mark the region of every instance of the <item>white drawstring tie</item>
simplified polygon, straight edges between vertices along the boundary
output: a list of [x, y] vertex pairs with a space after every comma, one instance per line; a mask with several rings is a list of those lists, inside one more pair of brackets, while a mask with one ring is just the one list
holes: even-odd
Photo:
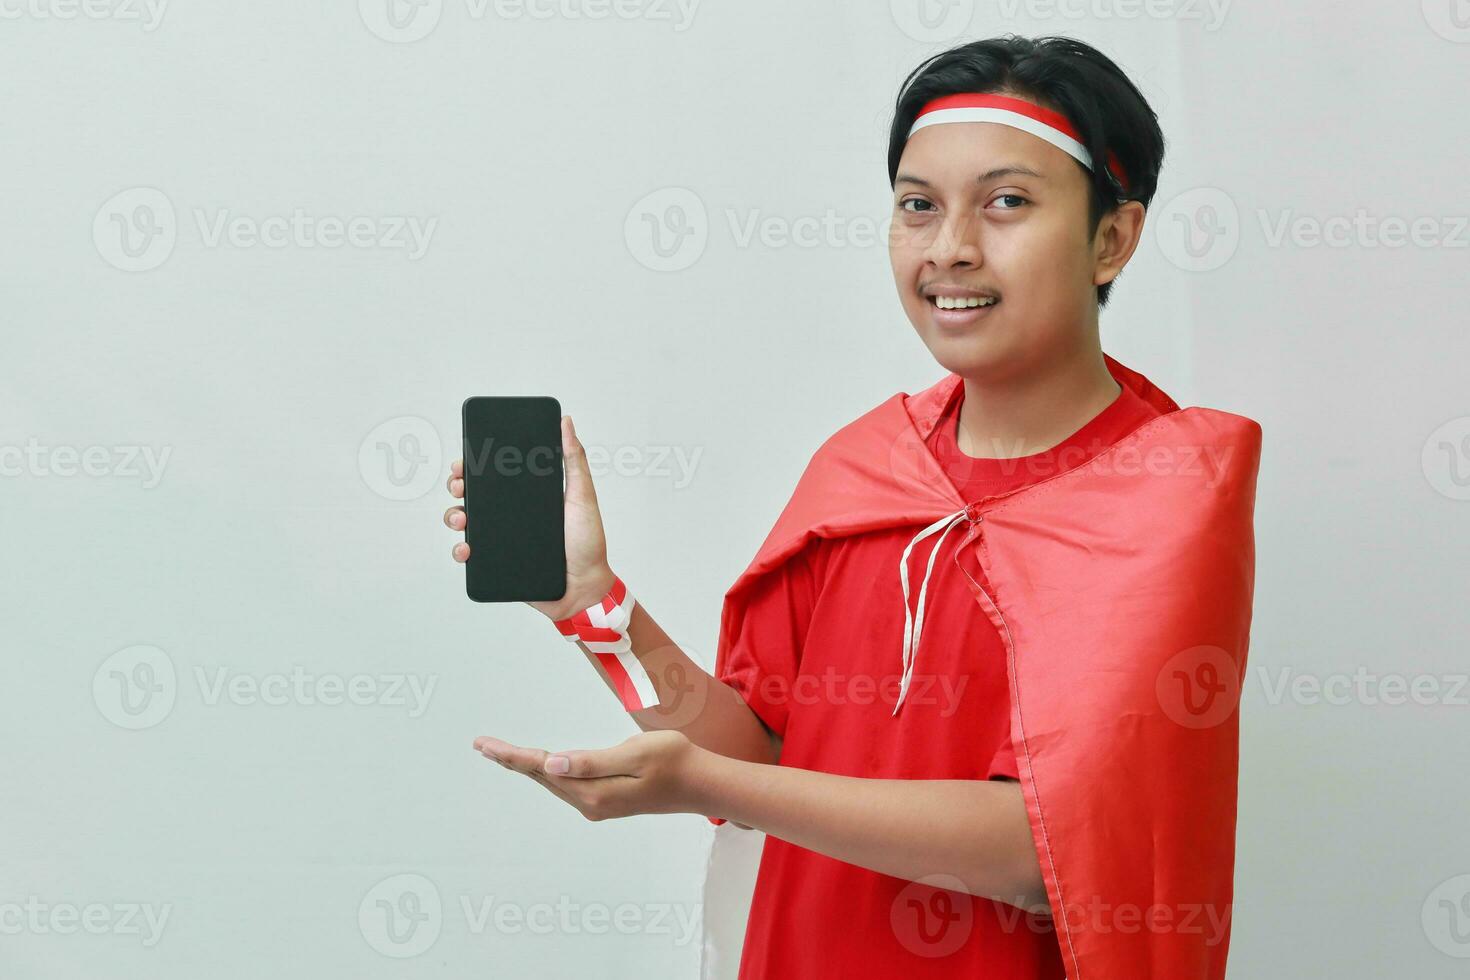
[[[944, 538], [955, 525], [967, 518], [969, 511], [967, 507], [953, 514], [945, 516], [919, 532], [904, 550], [899, 569], [905, 608], [905, 627], [902, 656], [903, 670], [898, 697], [893, 712], [896, 715], [906, 696], [921, 635], [927, 586], [937, 555], [942, 548]], [[919, 593], [916, 612], [911, 616], [909, 608], [908, 562], [911, 551], [920, 541], [942, 529], [940, 537], [930, 555]]]

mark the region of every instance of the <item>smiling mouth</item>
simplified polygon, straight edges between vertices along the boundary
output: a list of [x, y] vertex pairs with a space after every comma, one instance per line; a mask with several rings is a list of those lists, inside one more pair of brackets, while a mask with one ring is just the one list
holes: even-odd
[[999, 303], [999, 299], [992, 297], [956, 297], [930, 296], [926, 298], [933, 308], [946, 311], [982, 308], [993, 306]]

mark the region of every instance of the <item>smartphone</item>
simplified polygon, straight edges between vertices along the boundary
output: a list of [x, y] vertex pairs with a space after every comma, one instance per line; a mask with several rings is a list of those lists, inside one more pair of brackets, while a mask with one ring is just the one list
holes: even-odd
[[475, 396], [465, 399], [462, 410], [466, 537], [471, 552], [465, 564], [467, 596], [478, 603], [562, 599], [566, 584], [563, 497], [563, 465], [559, 401], [549, 396]]

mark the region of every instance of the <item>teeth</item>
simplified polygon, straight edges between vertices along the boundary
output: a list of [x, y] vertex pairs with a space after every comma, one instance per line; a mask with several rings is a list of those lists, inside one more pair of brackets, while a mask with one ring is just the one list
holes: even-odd
[[992, 297], [952, 298], [953, 297], [933, 296], [932, 300], [939, 309], [961, 309], [992, 305], [997, 301]]

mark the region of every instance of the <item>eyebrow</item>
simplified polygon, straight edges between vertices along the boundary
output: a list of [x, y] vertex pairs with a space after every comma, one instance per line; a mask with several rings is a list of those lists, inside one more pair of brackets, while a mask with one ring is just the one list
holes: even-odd
[[[1011, 164], [991, 169], [979, 175], [976, 179], [977, 183], [987, 183], [1002, 177], [1015, 175], [1032, 177], [1043, 180], [1047, 179], [1045, 175], [1025, 166]], [[906, 182], [925, 187], [934, 187], [931, 182], [912, 174], [900, 173], [895, 177], [895, 184]]]

